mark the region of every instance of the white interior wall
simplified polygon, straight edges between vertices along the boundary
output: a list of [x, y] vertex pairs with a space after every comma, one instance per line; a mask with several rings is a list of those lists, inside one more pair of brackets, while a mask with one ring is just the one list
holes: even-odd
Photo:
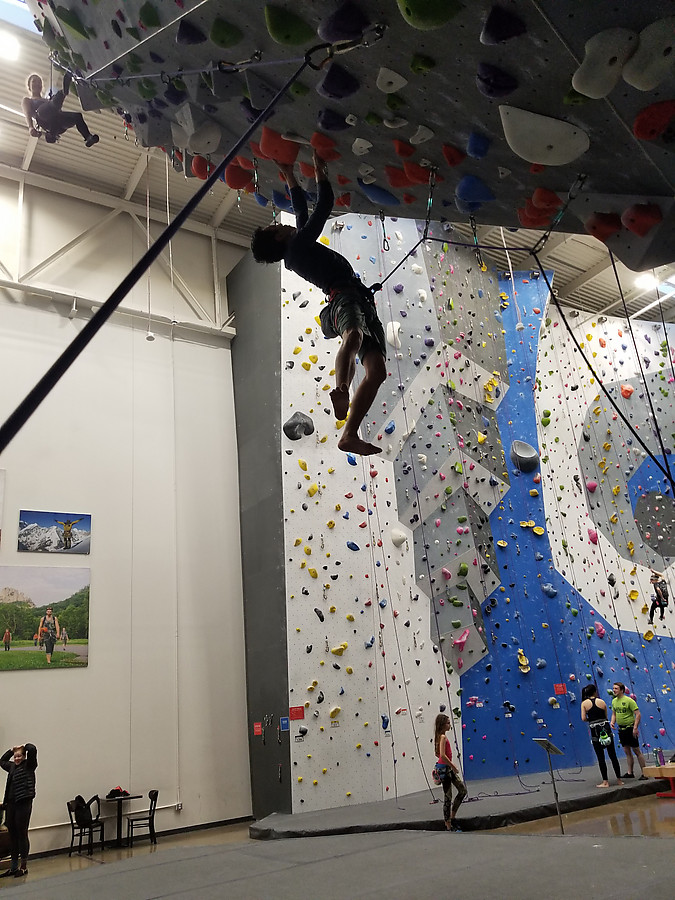
[[[39, 751], [38, 790], [30, 832], [34, 852], [62, 846], [68, 842], [66, 801], [78, 793], [103, 795], [117, 783], [137, 793], [160, 789], [158, 827], [162, 830], [250, 815], [236, 446], [229, 346], [205, 336], [199, 344], [161, 336], [146, 342], [144, 324], [115, 318], [105, 326], [2, 455], [0, 465], [7, 472], [0, 565], [91, 566], [89, 665], [85, 670], [3, 672], [3, 711], [0, 746], [33, 740]], [[27, 295], [0, 291], [0, 418], [7, 416], [80, 329], [83, 318], [68, 319], [65, 309]], [[27, 191], [23, 224], [17, 220], [16, 185], [0, 185], [0, 205], [4, 219], [0, 258], [6, 266], [17, 248], [11, 237], [24, 233], [23, 271], [89, 225], [102, 213], [80, 202]], [[16, 530], [19, 509], [82, 510], [92, 514], [92, 550], [87, 558], [16, 553]], [[106, 251], [61, 266], [55, 281], [60, 289], [105, 294], [131, 266], [138, 238], [100, 233]], [[192, 289], [213, 307], [213, 272], [211, 265], [190, 269]], [[189, 234], [186, 245], [202, 242], [195, 260], [208, 259], [210, 239]], [[241, 255], [237, 248], [222, 253], [225, 262]]]

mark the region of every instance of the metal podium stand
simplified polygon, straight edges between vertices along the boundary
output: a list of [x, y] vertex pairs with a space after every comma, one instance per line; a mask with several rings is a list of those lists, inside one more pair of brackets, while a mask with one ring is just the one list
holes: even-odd
[[564, 755], [562, 751], [553, 744], [548, 739], [542, 738], [533, 738], [533, 741], [546, 751], [549, 765], [556, 807], [560, 825], [561, 835], [565, 833], [559, 805], [559, 800], [556, 786], [554, 776], [551, 758], [551, 754], [560, 755]]

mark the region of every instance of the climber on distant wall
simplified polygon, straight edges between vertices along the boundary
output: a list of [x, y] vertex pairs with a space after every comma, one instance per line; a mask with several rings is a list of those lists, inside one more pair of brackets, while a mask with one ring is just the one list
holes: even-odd
[[[361, 283], [347, 259], [317, 240], [333, 207], [334, 194], [326, 173], [326, 164], [314, 153], [315, 176], [318, 188], [318, 200], [313, 213], [309, 219], [304, 191], [296, 181], [292, 165], [280, 165], [280, 171], [287, 183], [296, 218], [296, 227], [276, 224], [256, 230], [251, 241], [251, 249], [257, 262], [271, 263], [283, 260], [285, 266], [321, 289], [330, 297], [320, 313], [322, 331], [327, 338], [342, 337], [342, 343], [336, 356], [335, 367], [336, 387], [329, 393], [337, 420], [347, 420], [338, 446], [341, 450], [367, 456], [381, 452], [381, 448], [361, 439], [358, 430], [386, 377], [386, 345], [383, 327], [378, 317], [371, 291]], [[355, 375], [357, 352], [365, 369], [365, 376], [353, 395], [350, 410], [349, 389]]]
[[87, 147], [91, 147], [99, 141], [99, 136], [90, 131], [81, 112], [63, 112], [62, 107], [72, 82], [72, 75], [66, 71], [63, 80], [63, 88], [50, 98], [42, 97], [43, 85], [41, 77], [34, 73], [27, 78], [27, 86], [30, 96], [23, 98], [22, 108], [28, 127], [30, 135], [37, 138], [44, 132], [47, 143], [55, 143], [63, 132], [74, 126], [82, 136]]

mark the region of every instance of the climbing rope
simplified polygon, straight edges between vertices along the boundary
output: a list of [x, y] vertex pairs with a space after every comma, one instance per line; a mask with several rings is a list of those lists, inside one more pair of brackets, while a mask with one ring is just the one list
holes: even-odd
[[537, 241], [530, 251], [533, 256], [541, 251], [547, 242], [552, 232], [562, 219], [570, 204], [578, 195], [582, 189], [587, 177], [585, 174], [579, 174], [567, 193], [566, 199], [562, 206], [557, 212], [546, 230], [543, 234]]
[[[477, 226], [476, 221], [474, 216], [470, 214], [469, 221], [472, 230], [475, 254], [477, 262], [481, 271], [484, 272], [488, 269], [483, 259], [478, 239]], [[503, 238], [503, 231], [502, 233], [502, 240]], [[506, 250], [505, 241], [504, 243], [505, 248]]]

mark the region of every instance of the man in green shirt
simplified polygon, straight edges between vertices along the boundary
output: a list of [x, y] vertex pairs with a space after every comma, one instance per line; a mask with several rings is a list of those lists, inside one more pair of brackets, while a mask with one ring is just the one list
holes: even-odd
[[613, 730], [618, 724], [619, 741], [626, 755], [628, 771], [620, 777], [631, 779], [635, 777], [633, 773], [634, 766], [633, 751], [637, 757], [641, 770], [640, 780], [647, 780], [643, 770], [646, 764], [644, 757], [640, 749], [638, 731], [641, 715], [636, 701], [625, 693], [625, 684], [616, 681], [613, 686], [613, 692], [611, 724]]

